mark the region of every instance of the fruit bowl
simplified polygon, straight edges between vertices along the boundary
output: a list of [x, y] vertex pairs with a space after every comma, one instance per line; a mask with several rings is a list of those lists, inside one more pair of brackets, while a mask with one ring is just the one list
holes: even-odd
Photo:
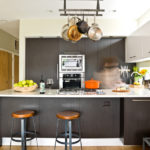
[[38, 85], [37, 84], [32, 81], [34, 80], [24, 80], [22, 81], [21, 81], [17, 83], [15, 83], [13, 89], [18, 92], [31, 92], [37, 89], [38, 87]]
[[34, 86], [26, 87], [20, 87], [18, 86], [13, 88], [15, 91], [20, 92], [31, 92], [37, 89], [38, 86], [36, 85], [32, 85]]

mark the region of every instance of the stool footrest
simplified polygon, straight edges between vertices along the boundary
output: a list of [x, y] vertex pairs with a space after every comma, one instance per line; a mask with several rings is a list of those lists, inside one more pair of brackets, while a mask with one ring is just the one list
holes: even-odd
[[[26, 141], [31, 141], [32, 140], [36, 137], [36, 133], [31, 131], [25, 131], [25, 135], [31, 135], [31, 137], [26, 137]], [[15, 133], [17, 134], [13, 134], [13, 136], [11, 138], [12, 141], [18, 142], [22, 142], [22, 140], [16, 139], [17, 137], [15, 136], [20, 136], [17, 138], [21, 138], [21, 137], [20, 133]]]
[[[65, 138], [65, 132], [58, 134], [57, 138], [56, 136], [56, 141], [61, 144], [65, 144], [65, 142], [59, 141], [58, 138]], [[72, 144], [76, 144], [76, 143], [80, 142], [81, 139], [80, 139], [79, 133], [73, 132], [72, 133], [72, 137], [77, 138], [79, 138], [79, 139], [73, 142], [72, 143]], [[69, 132], [67, 132], [67, 139], [69, 136]], [[69, 144], [68, 142], [67, 144]]]

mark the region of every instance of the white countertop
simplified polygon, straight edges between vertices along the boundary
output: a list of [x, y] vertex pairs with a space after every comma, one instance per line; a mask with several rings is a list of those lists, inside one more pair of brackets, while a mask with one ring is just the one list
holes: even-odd
[[33, 92], [25, 92], [27, 93], [16, 92], [13, 90], [12, 89], [8, 90], [0, 91], [0, 97], [40, 97], [47, 98], [51, 97], [58, 98], [65, 98], [63, 97], [68, 98], [102, 98], [100, 97], [105, 98], [103, 97], [107, 98], [111, 97], [112, 98], [117, 98], [117, 97], [119, 98], [134, 97], [138, 98], [143, 97], [147, 98], [148, 96], [150, 99], [150, 90], [148, 89], [146, 89], [130, 88], [130, 92], [121, 93], [117, 92], [116, 94], [116, 92], [112, 92], [112, 89], [105, 89], [103, 90], [105, 94], [104, 95], [92, 94], [87, 94], [83, 93], [77, 94], [65, 94], [67, 95], [58, 94], [58, 90], [56, 89], [46, 90], [46, 93], [44, 94], [39, 94], [39, 90], [37, 90]]

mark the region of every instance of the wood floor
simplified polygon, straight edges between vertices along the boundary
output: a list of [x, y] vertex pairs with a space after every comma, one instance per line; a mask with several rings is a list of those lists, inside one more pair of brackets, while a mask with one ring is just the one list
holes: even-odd
[[[84, 146], [82, 150], [142, 150], [142, 147], [140, 146], [94, 146], [96, 147], [92, 146], [87, 146], [89, 147]], [[38, 150], [54, 150], [54, 147], [41, 146], [40, 148], [39, 146]], [[20, 146], [13, 146], [11, 150], [21, 150]], [[0, 150], [9, 150], [9, 146], [2, 146], [4, 147], [0, 147]], [[26, 150], [37, 150], [37, 149], [36, 147], [28, 147], [28, 149]], [[61, 146], [60, 148], [60, 146], [55, 149], [57, 150], [64, 150], [64, 147]], [[72, 150], [80, 150], [80, 147], [76, 146], [72, 148], [74, 149]]]

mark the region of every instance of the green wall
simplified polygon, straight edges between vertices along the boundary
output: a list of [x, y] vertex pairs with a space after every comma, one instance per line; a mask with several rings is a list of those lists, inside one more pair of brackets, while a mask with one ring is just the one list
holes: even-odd
[[6, 49], [4, 50], [14, 51], [15, 49], [15, 40], [17, 40], [17, 39], [8, 33], [0, 29], [0, 49]]

